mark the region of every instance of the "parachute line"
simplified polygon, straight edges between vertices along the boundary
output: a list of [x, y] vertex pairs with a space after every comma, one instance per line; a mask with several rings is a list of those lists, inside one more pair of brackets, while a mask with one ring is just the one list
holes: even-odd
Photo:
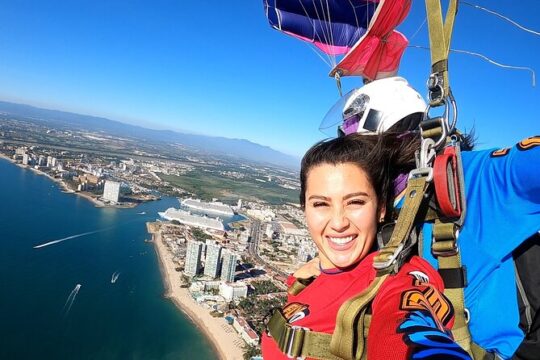
[[[532, 82], [532, 86], [535, 87], [536, 85], [536, 79], [535, 70], [529, 67], [508, 65], [497, 62], [482, 54], [470, 51], [464, 50], [454, 49], [450, 49], [450, 52], [459, 53], [475, 56], [480, 58], [492, 64], [502, 68], [518, 70], [525, 70], [531, 72]], [[408, 47], [421, 49], [426, 50], [430, 50], [430, 48], [428, 47], [416, 45], [409, 45]]]
[[[312, 27], [315, 28], [315, 26], [314, 22], [310, 19], [309, 14], [309, 13], [302, 2], [299, 0], [298, 1]], [[321, 42], [328, 43], [329, 40], [327, 36], [325, 31], [323, 29], [323, 39], [322, 39], [314, 32], [316, 39], [317, 40]], [[336, 61], [334, 60], [333, 60], [331, 55], [327, 55], [327, 61], [323, 61], [327, 64], [332, 64]], [[316, 14], [318, 20], [322, 20], [317, 10], [316, 4], [315, 4], [314, 0], [312, 0], [312, 1]], [[319, 53], [318, 56], [322, 58], [322, 57]]]
[[427, 21], [427, 17], [426, 17], [421, 24], [409, 39], [409, 41], [412, 41], [420, 31], [426, 23]]
[[463, 1], [459, 2], [472, 7], [473, 7], [491, 14], [496, 16], [510, 23], [515, 26], [524, 31], [535, 35], [540, 36], [540, 32], [529, 29], [506, 16], [494, 11], [480, 6], [475, 4], [470, 3]]

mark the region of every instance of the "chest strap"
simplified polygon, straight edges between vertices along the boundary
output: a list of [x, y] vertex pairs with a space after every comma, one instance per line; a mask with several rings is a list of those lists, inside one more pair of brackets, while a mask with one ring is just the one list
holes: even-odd
[[[334, 355], [331, 351], [331, 345], [332, 334], [317, 332], [301, 327], [289, 324], [287, 320], [280, 309], [275, 309], [267, 325], [267, 332], [275, 341], [281, 351], [289, 358], [308, 358], [330, 360], [343, 360], [344, 358]], [[367, 333], [371, 319], [371, 314], [366, 314], [363, 319], [363, 326], [360, 326], [367, 332], [362, 336], [367, 338]], [[365, 359], [365, 357], [357, 359]]]

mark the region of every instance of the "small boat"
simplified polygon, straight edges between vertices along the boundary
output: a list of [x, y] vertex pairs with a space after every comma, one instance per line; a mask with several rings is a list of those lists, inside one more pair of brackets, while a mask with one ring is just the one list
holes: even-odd
[[137, 213], [139, 215], [144, 215], [147, 213], [144, 211]]
[[113, 283], [114, 284], [117, 280], [120, 274], [120, 272], [114, 272], [112, 275], [111, 279], [111, 283]]

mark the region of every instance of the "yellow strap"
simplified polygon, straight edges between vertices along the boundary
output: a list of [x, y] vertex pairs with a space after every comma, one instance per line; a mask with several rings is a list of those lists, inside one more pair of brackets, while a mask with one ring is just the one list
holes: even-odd
[[276, 309], [272, 315], [267, 325], [268, 333], [275, 341], [277, 345], [283, 353], [292, 358], [307, 358], [330, 360], [341, 360], [340, 358], [332, 354], [329, 350], [332, 335], [326, 333], [311, 331], [307, 329], [291, 326], [280, 310]]
[[449, 3], [444, 24], [442, 17], [442, 10], [440, 0], [426, 0], [426, 8], [430, 41], [432, 74], [442, 74], [442, 82], [441, 86], [443, 92], [441, 97], [436, 99], [431, 99], [430, 104], [433, 106], [441, 105], [443, 99], [447, 97], [450, 92], [449, 88], [448, 69], [448, 57], [455, 16], [457, 12], [457, 0], [450, 0]]
[[[464, 290], [463, 288], [445, 288], [444, 294], [450, 301], [453, 306], [455, 315], [454, 325], [452, 329], [452, 333], [455, 341], [476, 360], [472, 352], [472, 340], [468, 326], [465, 313]], [[457, 269], [461, 268], [461, 261], [459, 252], [451, 256], [438, 256], [439, 269]]]
[[377, 276], [367, 289], [360, 294], [348, 300], [340, 307], [336, 322], [336, 326], [330, 344], [330, 352], [344, 359], [361, 359], [366, 357], [367, 349], [365, 345], [365, 340], [367, 337], [364, 330], [365, 324], [369, 328], [370, 317], [366, 318], [366, 312], [369, 305], [376, 295], [379, 289], [389, 275], [388, 273], [381, 276]]
[[[408, 238], [418, 211], [423, 200], [425, 192], [429, 184], [425, 176], [418, 177], [409, 179], [404, 197], [405, 199], [393, 232], [388, 244], [375, 256], [374, 261], [376, 269], [382, 269], [378, 264], [384, 264], [389, 262], [395, 254], [397, 250]], [[384, 271], [391, 271], [391, 268], [388, 268]]]
[[316, 277], [314, 276], [304, 279], [300, 278], [296, 279], [294, 283], [287, 290], [288, 294], [293, 295], [297, 295], [302, 291], [310, 284], [314, 281]]

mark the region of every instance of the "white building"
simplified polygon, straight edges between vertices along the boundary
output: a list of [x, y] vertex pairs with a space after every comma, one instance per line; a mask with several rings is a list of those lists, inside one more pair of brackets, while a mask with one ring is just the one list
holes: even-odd
[[236, 317], [233, 322], [233, 326], [245, 341], [249, 344], [253, 346], [257, 346], [259, 342], [259, 337], [256, 333], [242, 317]]
[[318, 251], [313, 241], [309, 240], [307, 241], [303, 241], [298, 248], [297, 259], [298, 262], [303, 263], [307, 262], [312, 259], [317, 255]]
[[22, 163], [24, 165], [29, 165], [29, 155], [26, 153], [23, 154]]
[[262, 221], [271, 221], [275, 218], [275, 214], [273, 211], [266, 209], [250, 209], [246, 211], [248, 215]]
[[237, 299], [243, 298], [247, 296], [248, 288], [246, 284], [238, 282], [239, 283], [229, 284], [222, 282], [219, 286], [219, 293], [227, 302], [239, 300]]
[[117, 203], [119, 199], [120, 189], [120, 183], [112, 181], [107, 180], [105, 182], [103, 195], [103, 199], [114, 203]]
[[218, 277], [221, 263], [221, 254], [222, 246], [216, 242], [207, 240], [206, 245], [206, 257], [205, 262], [204, 275], [214, 278]]
[[184, 272], [187, 276], [194, 276], [200, 273], [201, 267], [201, 257], [203, 249], [204, 244], [200, 242], [196, 241], [189, 241], [187, 245], [185, 265]]
[[228, 282], [234, 282], [236, 267], [238, 258], [237, 254], [236, 254], [231, 251], [227, 249], [223, 251], [223, 259], [221, 271], [221, 280]]

